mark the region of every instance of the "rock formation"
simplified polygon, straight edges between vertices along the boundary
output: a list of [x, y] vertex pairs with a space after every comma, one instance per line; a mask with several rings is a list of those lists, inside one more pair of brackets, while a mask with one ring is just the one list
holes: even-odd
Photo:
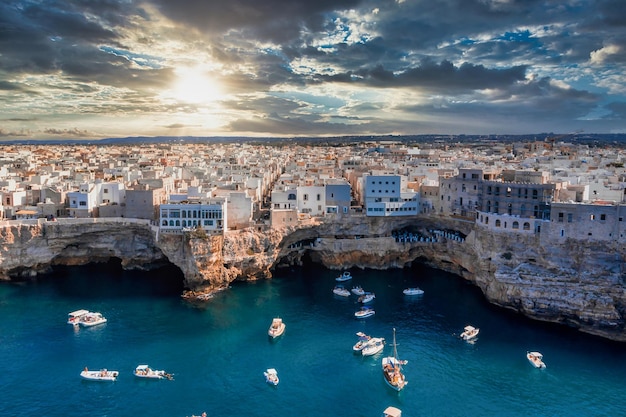
[[[79, 265], [119, 258], [124, 268], [151, 268], [170, 262], [179, 267], [185, 276], [186, 297], [201, 297], [227, 287], [232, 281], [270, 278], [275, 267], [301, 264], [304, 255], [332, 270], [353, 267], [383, 269], [400, 268], [419, 262], [454, 273], [478, 286], [490, 302], [539, 320], [562, 323], [585, 332], [620, 341], [626, 341], [625, 321], [626, 299], [623, 276], [624, 250], [608, 243], [569, 239], [562, 242], [542, 241], [538, 234], [500, 233], [483, 229], [466, 220], [434, 217], [414, 218], [351, 218], [349, 222], [329, 220], [300, 228], [277, 230], [260, 227], [227, 232], [223, 235], [209, 235], [201, 230], [187, 231], [179, 234], [160, 233], [146, 221], [126, 219], [76, 219], [54, 222], [41, 221], [27, 225], [9, 222], [0, 228], [0, 279], [30, 279], [56, 265]], [[401, 232], [428, 239], [402, 242], [393, 237]]]

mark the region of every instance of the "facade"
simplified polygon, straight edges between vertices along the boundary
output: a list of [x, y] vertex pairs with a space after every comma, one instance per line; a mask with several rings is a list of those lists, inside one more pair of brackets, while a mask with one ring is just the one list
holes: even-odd
[[297, 186], [297, 207], [299, 213], [308, 214], [311, 216], [324, 216], [326, 204], [325, 197], [326, 199], [325, 185], [312, 185], [310, 186]]
[[327, 180], [325, 186], [325, 213], [330, 214], [335, 214], [340, 217], [350, 214], [351, 198], [351, 191], [350, 184], [344, 179], [334, 179], [330, 180]]
[[383, 217], [398, 216], [416, 216], [419, 212], [419, 192], [402, 192], [402, 177], [399, 175], [367, 175], [363, 177], [365, 210], [367, 216]]
[[165, 232], [174, 232], [192, 229], [199, 228], [212, 233], [222, 233], [227, 230], [227, 200], [213, 200], [215, 201], [170, 203], [160, 205], [159, 230]]
[[167, 200], [167, 194], [163, 188], [152, 188], [146, 184], [147, 185], [142, 185], [126, 190], [125, 217], [142, 219], [157, 220], [159, 215], [159, 205], [165, 203]]

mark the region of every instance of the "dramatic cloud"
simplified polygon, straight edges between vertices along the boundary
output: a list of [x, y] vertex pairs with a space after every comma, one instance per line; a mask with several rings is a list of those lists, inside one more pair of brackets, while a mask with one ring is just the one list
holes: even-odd
[[0, 3], [0, 105], [3, 117], [0, 135], [3, 139], [30, 137], [35, 138], [175, 135], [220, 136], [419, 134], [569, 132], [578, 129], [599, 133], [624, 131], [626, 94], [626, 10], [622, 0], [583, 0], [556, 2], [549, 0], [318, 0], [243, 0], [219, 1], [128, 0], [86, 1], [6, 0]]

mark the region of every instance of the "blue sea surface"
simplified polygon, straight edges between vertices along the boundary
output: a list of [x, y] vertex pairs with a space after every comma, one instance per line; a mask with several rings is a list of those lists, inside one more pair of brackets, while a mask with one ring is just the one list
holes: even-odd
[[[149, 272], [121, 270], [117, 264], [57, 268], [53, 273], [25, 283], [0, 284], [0, 416], [192, 416], [206, 411], [208, 416], [331, 416], [361, 417], [378, 416], [390, 405], [400, 408], [404, 416], [626, 416], [626, 346], [576, 332], [568, 328], [533, 321], [489, 304], [477, 288], [453, 275], [421, 266], [385, 271], [352, 269], [353, 280], [345, 283], [346, 288], [359, 285], [375, 294], [375, 316], [359, 321], [353, 316], [360, 306], [355, 295], [345, 299], [331, 293], [338, 273], [317, 265], [277, 270], [273, 279], [234, 285], [205, 303], [193, 304], [181, 299], [182, 274], [172, 267]], [[404, 369], [409, 385], [399, 393], [389, 388], [382, 378], [381, 357], [392, 353], [392, 335], [395, 327], [399, 358], [409, 360]], [[386, 350], [372, 357], [362, 357], [351, 352], [359, 331], [387, 340]], [[103, 313], [109, 322], [92, 328], [75, 328], [65, 323], [69, 312], [82, 308]], [[173, 381], [134, 378], [132, 371], [140, 363], [175, 374]], [[83, 368], [119, 370], [119, 379], [114, 382], [84, 381], [79, 375]], [[285, 334], [273, 342], [266, 334], [273, 317], [281, 316], [287, 325]], [[548, 369], [534, 369], [525, 358], [526, 350], [542, 351]], [[467, 343], [457, 337], [467, 323], [481, 328], [476, 343]], [[263, 372], [269, 368], [277, 368], [281, 383], [275, 387], [265, 383]], [[402, 289], [418, 285], [426, 292], [420, 296], [403, 296]]]

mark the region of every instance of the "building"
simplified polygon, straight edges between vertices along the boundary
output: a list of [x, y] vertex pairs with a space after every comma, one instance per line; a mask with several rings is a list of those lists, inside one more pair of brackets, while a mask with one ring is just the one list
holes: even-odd
[[419, 192], [408, 192], [404, 191], [402, 176], [398, 175], [367, 175], [363, 177], [365, 210], [367, 216], [380, 216], [384, 217], [395, 216], [416, 216], [419, 212]]
[[168, 203], [160, 205], [159, 228], [161, 232], [174, 232], [192, 229], [199, 228], [211, 233], [224, 233], [227, 229], [227, 202], [224, 198], [206, 201], [186, 201], [178, 203]]

